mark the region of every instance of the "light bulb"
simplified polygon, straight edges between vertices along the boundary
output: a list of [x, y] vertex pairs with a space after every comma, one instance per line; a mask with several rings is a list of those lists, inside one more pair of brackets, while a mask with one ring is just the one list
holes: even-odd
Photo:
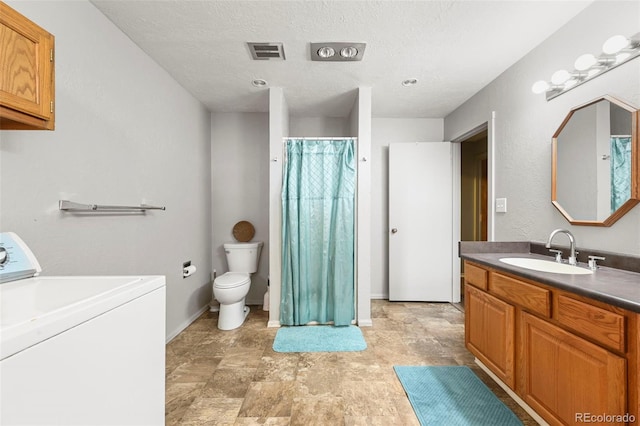
[[571, 76], [569, 72], [565, 70], [558, 70], [553, 74], [551, 78], [551, 82], [555, 85], [560, 85], [567, 81]]
[[574, 66], [577, 70], [582, 71], [589, 69], [592, 66], [597, 62], [597, 60], [594, 55], [590, 54], [584, 54], [577, 58], [575, 62]]
[[615, 54], [629, 45], [629, 40], [625, 36], [621, 35], [615, 35], [607, 40], [603, 45], [603, 52], [606, 54]]
[[358, 53], [358, 49], [354, 47], [350, 46], [351, 47], [345, 47], [340, 51], [340, 55], [345, 58], [351, 58], [355, 57]]
[[326, 46], [328, 47], [321, 47], [317, 52], [318, 56], [322, 58], [329, 58], [335, 55], [335, 51], [333, 48]]
[[578, 83], [578, 80], [574, 79], [569, 79], [571, 80], [566, 81], [564, 88], [565, 90], [572, 87]]
[[538, 94], [539, 94], [543, 93], [549, 89], [549, 84], [545, 81], [541, 80], [534, 83], [531, 89], [533, 93]]

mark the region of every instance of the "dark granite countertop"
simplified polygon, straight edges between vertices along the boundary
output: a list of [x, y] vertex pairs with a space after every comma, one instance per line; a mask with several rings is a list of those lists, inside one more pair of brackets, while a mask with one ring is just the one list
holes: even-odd
[[[469, 243], [460, 243], [460, 258], [503, 271], [507, 272], [564, 290], [632, 311], [640, 313], [640, 273], [619, 269], [601, 266], [592, 274], [582, 275], [559, 274], [532, 270], [503, 263], [498, 259], [508, 257], [517, 257], [553, 260], [553, 257], [529, 252], [529, 243], [485, 243], [485, 245], [469, 245]], [[586, 268], [586, 264], [580, 262], [579, 266]]]

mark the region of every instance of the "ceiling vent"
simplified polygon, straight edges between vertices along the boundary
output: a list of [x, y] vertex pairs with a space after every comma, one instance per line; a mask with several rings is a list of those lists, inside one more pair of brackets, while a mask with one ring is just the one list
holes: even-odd
[[283, 47], [283, 43], [258, 43], [248, 42], [247, 44], [254, 60], [285, 60], [285, 56]]
[[366, 46], [366, 43], [356, 43], [334, 42], [327, 42], [323, 43], [310, 43], [311, 61], [361, 61], [363, 57]]

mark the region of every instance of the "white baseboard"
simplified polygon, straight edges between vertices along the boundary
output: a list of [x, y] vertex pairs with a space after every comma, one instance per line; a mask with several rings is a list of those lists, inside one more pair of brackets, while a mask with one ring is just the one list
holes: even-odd
[[281, 324], [279, 320], [270, 320], [269, 322], [268, 320], [267, 327], [270, 328], [277, 328], [281, 327]]
[[372, 294], [370, 295], [370, 299], [372, 300], [376, 299], [377, 300], [388, 300], [389, 297], [388, 294], [381, 293], [379, 294]]
[[475, 358], [475, 363], [484, 371], [519, 405], [541, 426], [549, 426], [549, 424], [537, 413], [525, 402], [510, 388], [490, 370], [487, 366], [482, 363], [479, 359]]
[[373, 325], [372, 320], [370, 319], [359, 319], [357, 323], [358, 326], [361, 327], [372, 327]]
[[191, 324], [204, 312], [209, 309], [209, 304], [207, 304], [201, 308], [195, 313], [182, 323], [172, 332], [166, 336], [166, 343], [168, 343], [176, 337]]

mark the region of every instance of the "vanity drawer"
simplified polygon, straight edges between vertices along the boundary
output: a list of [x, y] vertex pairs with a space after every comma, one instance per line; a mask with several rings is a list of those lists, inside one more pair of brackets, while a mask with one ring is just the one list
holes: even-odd
[[473, 285], [481, 289], [486, 290], [487, 288], [487, 281], [488, 271], [484, 269], [467, 262], [465, 262], [464, 267], [464, 276], [466, 283]]
[[599, 343], [614, 350], [621, 352], [625, 352], [626, 347], [625, 342], [625, 320], [624, 316], [609, 311], [562, 295], [558, 295], [556, 315], [558, 321], [563, 325], [570, 329], [590, 338]]
[[551, 317], [551, 295], [550, 291], [492, 271], [489, 284], [489, 292], [498, 296], [505, 300], [521, 306], [525, 309], [530, 311], [547, 317]]

